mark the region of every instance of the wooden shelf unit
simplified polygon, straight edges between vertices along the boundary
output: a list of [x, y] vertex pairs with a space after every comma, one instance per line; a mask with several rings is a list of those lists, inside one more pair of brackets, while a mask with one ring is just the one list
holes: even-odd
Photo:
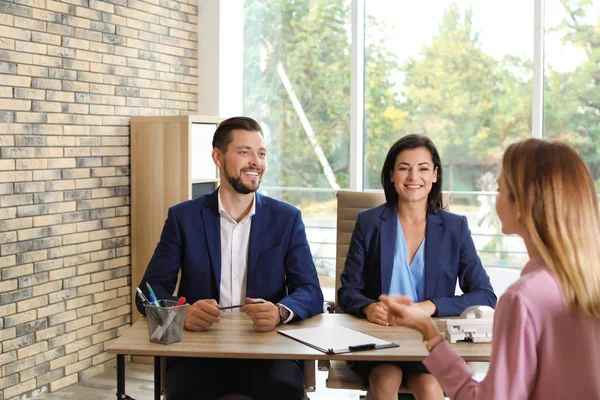
[[[207, 170], [201, 179], [192, 179], [193, 152], [198, 149], [192, 149], [193, 135], [198, 135], [198, 129], [193, 128], [197, 124], [211, 138], [203, 137], [202, 146], [207, 147], [218, 124], [223, 120], [217, 117], [191, 116], [158, 116], [154, 117], [133, 117], [130, 122], [131, 131], [131, 266], [132, 324], [140, 317], [135, 305], [136, 291], [159, 240], [169, 207], [186, 200], [192, 199], [192, 185], [197, 184], [208, 184], [212, 190], [219, 185], [218, 170], [211, 160], [202, 160], [214, 167], [214, 172]], [[201, 149], [202, 157], [210, 157], [211, 145], [209, 149]]]

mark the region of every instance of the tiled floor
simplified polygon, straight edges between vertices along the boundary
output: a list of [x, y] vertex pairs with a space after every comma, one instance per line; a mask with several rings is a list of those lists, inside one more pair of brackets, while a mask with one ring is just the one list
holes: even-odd
[[[115, 400], [116, 394], [116, 368], [111, 368], [104, 373], [97, 375], [82, 382], [72, 385], [54, 393], [43, 394], [37, 399], [46, 400], [66, 400], [70, 399], [101, 400]], [[153, 400], [154, 383], [153, 378], [153, 366], [135, 363], [127, 363], [126, 368], [126, 393], [131, 397], [137, 400]], [[330, 389], [326, 388], [325, 383], [327, 371], [317, 371], [317, 391], [309, 394], [310, 400], [358, 400], [360, 395], [366, 392], [352, 390]], [[474, 377], [478, 380], [483, 379], [487, 370], [487, 363], [479, 363], [478, 372]]]
[[[116, 394], [116, 368], [112, 368], [102, 374], [97, 375], [82, 382], [72, 385], [54, 393], [49, 393], [41, 395], [38, 399], [45, 400], [66, 400], [70, 399], [101, 400], [115, 400]], [[128, 363], [126, 366], [126, 394], [137, 400], [149, 400], [153, 399], [153, 366], [134, 363]], [[360, 395], [366, 392], [351, 390], [329, 389], [325, 388], [325, 380], [327, 376], [327, 372], [321, 371], [317, 371], [317, 391], [309, 394], [310, 400], [358, 400]]]

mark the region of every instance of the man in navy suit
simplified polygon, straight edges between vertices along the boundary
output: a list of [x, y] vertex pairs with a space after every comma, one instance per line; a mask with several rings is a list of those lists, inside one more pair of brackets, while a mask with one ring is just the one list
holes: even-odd
[[[293, 206], [256, 193], [267, 167], [267, 152], [259, 124], [251, 118], [235, 117], [222, 122], [214, 133], [212, 158], [220, 171], [221, 185], [214, 193], [170, 207], [160, 240], [139, 287], [147, 294], [146, 282], [150, 283], [158, 299], [173, 299], [179, 270], [181, 274], [178, 295], [186, 298], [189, 304], [185, 317], [185, 328], [194, 331], [202, 331], [219, 322], [222, 307], [238, 304], [246, 304], [242, 309], [253, 321], [255, 330], [262, 332], [271, 331], [279, 325], [307, 318], [322, 312], [323, 299], [300, 211]], [[256, 399], [304, 399], [304, 378], [300, 362], [293, 360], [253, 360], [170, 358], [167, 364], [166, 391], [168, 400], [213, 399], [227, 393], [244, 393]], [[138, 310], [144, 311], [140, 300], [136, 299]]]

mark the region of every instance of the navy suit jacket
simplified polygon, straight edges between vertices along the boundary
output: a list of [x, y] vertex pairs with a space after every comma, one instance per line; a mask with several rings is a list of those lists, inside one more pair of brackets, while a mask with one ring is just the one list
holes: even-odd
[[[268, 301], [285, 305], [301, 319], [323, 312], [323, 297], [307, 239], [300, 211], [293, 206], [256, 193], [255, 214], [252, 218], [248, 254], [246, 296], [253, 298], [262, 298]], [[181, 279], [177, 295], [185, 297], [190, 305], [201, 299], [214, 299], [219, 303], [221, 272], [220, 216], [218, 210], [218, 190], [211, 194], [178, 204], [170, 208], [160, 239], [139, 287], [148, 295], [145, 285], [148, 281], [159, 299], [177, 299], [171, 295], [175, 290], [178, 272], [181, 267]], [[136, 297], [137, 309], [143, 312], [141, 301]]]
[[[443, 211], [439, 214], [427, 213], [424, 280], [425, 290], [425, 298], [435, 303], [438, 317], [459, 315], [468, 307], [474, 305], [487, 305], [494, 308], [497, 300], [488, 277], [477, 254], [468, 226], [466, 217]], [[397, 206], [385, 204], [374, 208], [360, 211], [357, 218], [345, 264], [344, 270], [341, 275], [341, 287], [338, 291], [339, 306], [346, 312], [365, 317], [362, 308], [371, 303], [377, 301], [380, 295], [389, 293], [397, 231]], [[463, 295], [454, 296], [457, 276]]]

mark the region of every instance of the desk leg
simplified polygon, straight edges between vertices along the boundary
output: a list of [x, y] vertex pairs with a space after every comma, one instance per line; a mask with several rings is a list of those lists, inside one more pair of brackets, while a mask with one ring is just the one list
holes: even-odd
[[304, 360], [304, 370], [305, 392], [316, 392], [316, 360]]
[[134, 399], [125, 394], [125, 355], [121, 354], [117, 354], [117, 399], [120, 400], [134, 400]]
[[161, 365], [161, 357], [159, 356], [155, 356], [154, 359], [154, 400], [161, 400]]

